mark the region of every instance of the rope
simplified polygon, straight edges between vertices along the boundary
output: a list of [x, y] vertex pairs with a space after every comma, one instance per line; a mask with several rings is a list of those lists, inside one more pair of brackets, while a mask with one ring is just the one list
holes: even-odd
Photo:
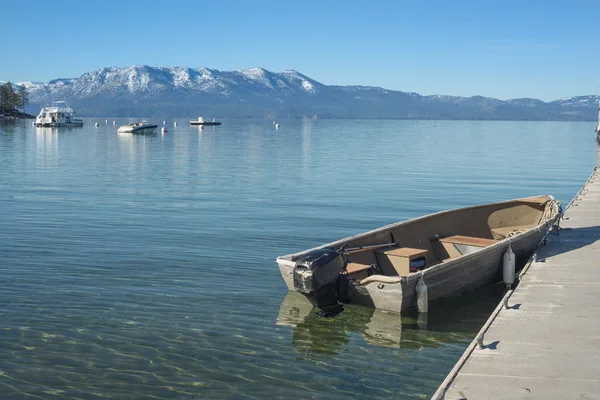
[[[555, 214], [556, 207], [557, 209], [558, 207], [560, 215], [561, 213], [560, 204], [557, 200], [553, 199], [547, 203], [540, 219], [539, 224], [544, 223], [552, 219]], [[505, 237], [506, 239], [512, 238], [526, 231], [526, 229], [516, 229], [509, 232]]]
[[526, 231], [527, 230], [521, 229], [516, 229], [511, 231], [504, 237], [508, 239], [513, 237]]
[[555, 212], [555, 207], [556, 207], [558, 203], [557, 201], [553, 199], [546, 204], [545, 208], [540, 220], [540, 223], [546, 222], [552, 218]]

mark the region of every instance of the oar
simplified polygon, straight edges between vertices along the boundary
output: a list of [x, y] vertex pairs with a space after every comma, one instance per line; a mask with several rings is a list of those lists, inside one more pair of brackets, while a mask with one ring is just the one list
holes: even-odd
[[399, 242], [391, 242], [393, 243], [388, 243], [372, 245], [361, 246], [353, 248], [345, 249], [342, 250], [346, 252], [350, 254], [352, 254], [364, 251], [377, 249], [378, 248], [397, 246], [399, 245]]

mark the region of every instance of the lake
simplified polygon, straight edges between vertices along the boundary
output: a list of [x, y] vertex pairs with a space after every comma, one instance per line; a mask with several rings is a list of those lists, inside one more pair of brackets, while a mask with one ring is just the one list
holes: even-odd
[[116, 128], [129, 120], [86, 119], [84, 128], [60, 129], [34, 128], [30, 121], [0, 122], [0, 391], [5, 398], [238, 399], [291, 398], [332, 399], [430, 398], [504, 294], [501, 284], [456, 299], [431, 305], [427, 321], [410, 311], [400, 316], [350, 305], [336, 318], [322, 318], [299, 296], [288, 294], [274, 258], [405, 219], [446, 209], [548, 193], [567, 204], [592, 172], [598, 157], [593, 122], [397, 121], [382, 120], [282, 120], [277, 130], [269, 120], [224, 120], [221, 127], [190, 127], [186, 120], [167, 121], [168, 133], [149, 135], [117, 134]]

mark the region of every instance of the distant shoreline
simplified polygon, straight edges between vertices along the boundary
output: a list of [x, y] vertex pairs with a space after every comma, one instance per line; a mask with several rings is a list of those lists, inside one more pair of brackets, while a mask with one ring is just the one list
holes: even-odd
[[[312, 121], [354, 120], [379, 121], [462, 121], [501, 122], [596, 122], [596, 119], [498, 119], [490, 118], [486, 119], [482, 118], [424, 118], [394, 118], [372, 117], [320, 117], [315, 119], [306, 117], [282, 117], [275, 119], [278, 120], [297, 121], [301, 120]], [[101, 120], [108, 119], [130, 119], [161, 120], [195, 120], [195, 117], [177, 116], [167, 116], [163, 115], [155, 116], [109, 116], [79, 115], [78, 118], [89, 119], [97, 119]], [[272, 122], [273, 118], [269, 118], [257, 116], [222, 116], [217, 120], [241, 120], [260, 121], [264, 120]]]
[[10, 111], [12, 112], [4, 113], [0, 113], [0, 119], [5, 120], [28, 119], [35, 119], [35, 116], [31, 115], [32, 114], [25, 113], [18, 111]]
[[[312, 121], [353, 120], [382, 121], [452, 121], [509, 122], [584, 122], [597, 121], [594, 119], [496, 119], [490, 118], [486, 119], [458, 118], [403, 118], [359, 117], [321, 117], [317, 118], [303, 117], [282, 117], [278, 120], [308, 120]], [[79, 118], [92, 119], [128, 119], [167, 120], [196, 119], [192, 117], [183, 117], [161, 116], [147, 117], [129, 116], [125, 117], [119, 116], [88, 116], [80, 115]], [[36, 119], [36, 116], [18, 111], [14, 111], [9, 113], [0, 113], [0, 120]], [[273, 118], [257, 116], [225, 116], [221, 119], [261, 121], [262, 120], [271, 120]]]

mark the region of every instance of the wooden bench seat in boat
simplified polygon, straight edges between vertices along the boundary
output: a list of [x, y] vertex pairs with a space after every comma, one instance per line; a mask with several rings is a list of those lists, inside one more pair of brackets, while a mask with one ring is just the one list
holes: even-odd
[[369, 270], [371, 267], [371, 265], [361, 264], [353, 262], [348, 262], [346, 269], [347, 274], [349, 275], [360, 272]]
[[373, 265], [362, 264], [354, 262], [347, 262], [346, 269], [344, 273], [353, 279], [361, 280], [371, 275], [370, 271]]
[[442, 257], [438, 256], [441, 262], [446, 262], [457, 257], [477, 251], [482, 248], [495, 244], [498, 240], [458, 235], [448, 236], [437, 240], [442, 244], [443, 250], [439, 249], [438, 251], [442, 251], [446, 253]]
[[480, 238], [467, 236], [457, 235], [447, 237], [443, 238], [440, 238], [439, 241], [445, 243], [459, 244], [480, 247], [486, 247], [495, 244], [497, 241], [493, 239]]

